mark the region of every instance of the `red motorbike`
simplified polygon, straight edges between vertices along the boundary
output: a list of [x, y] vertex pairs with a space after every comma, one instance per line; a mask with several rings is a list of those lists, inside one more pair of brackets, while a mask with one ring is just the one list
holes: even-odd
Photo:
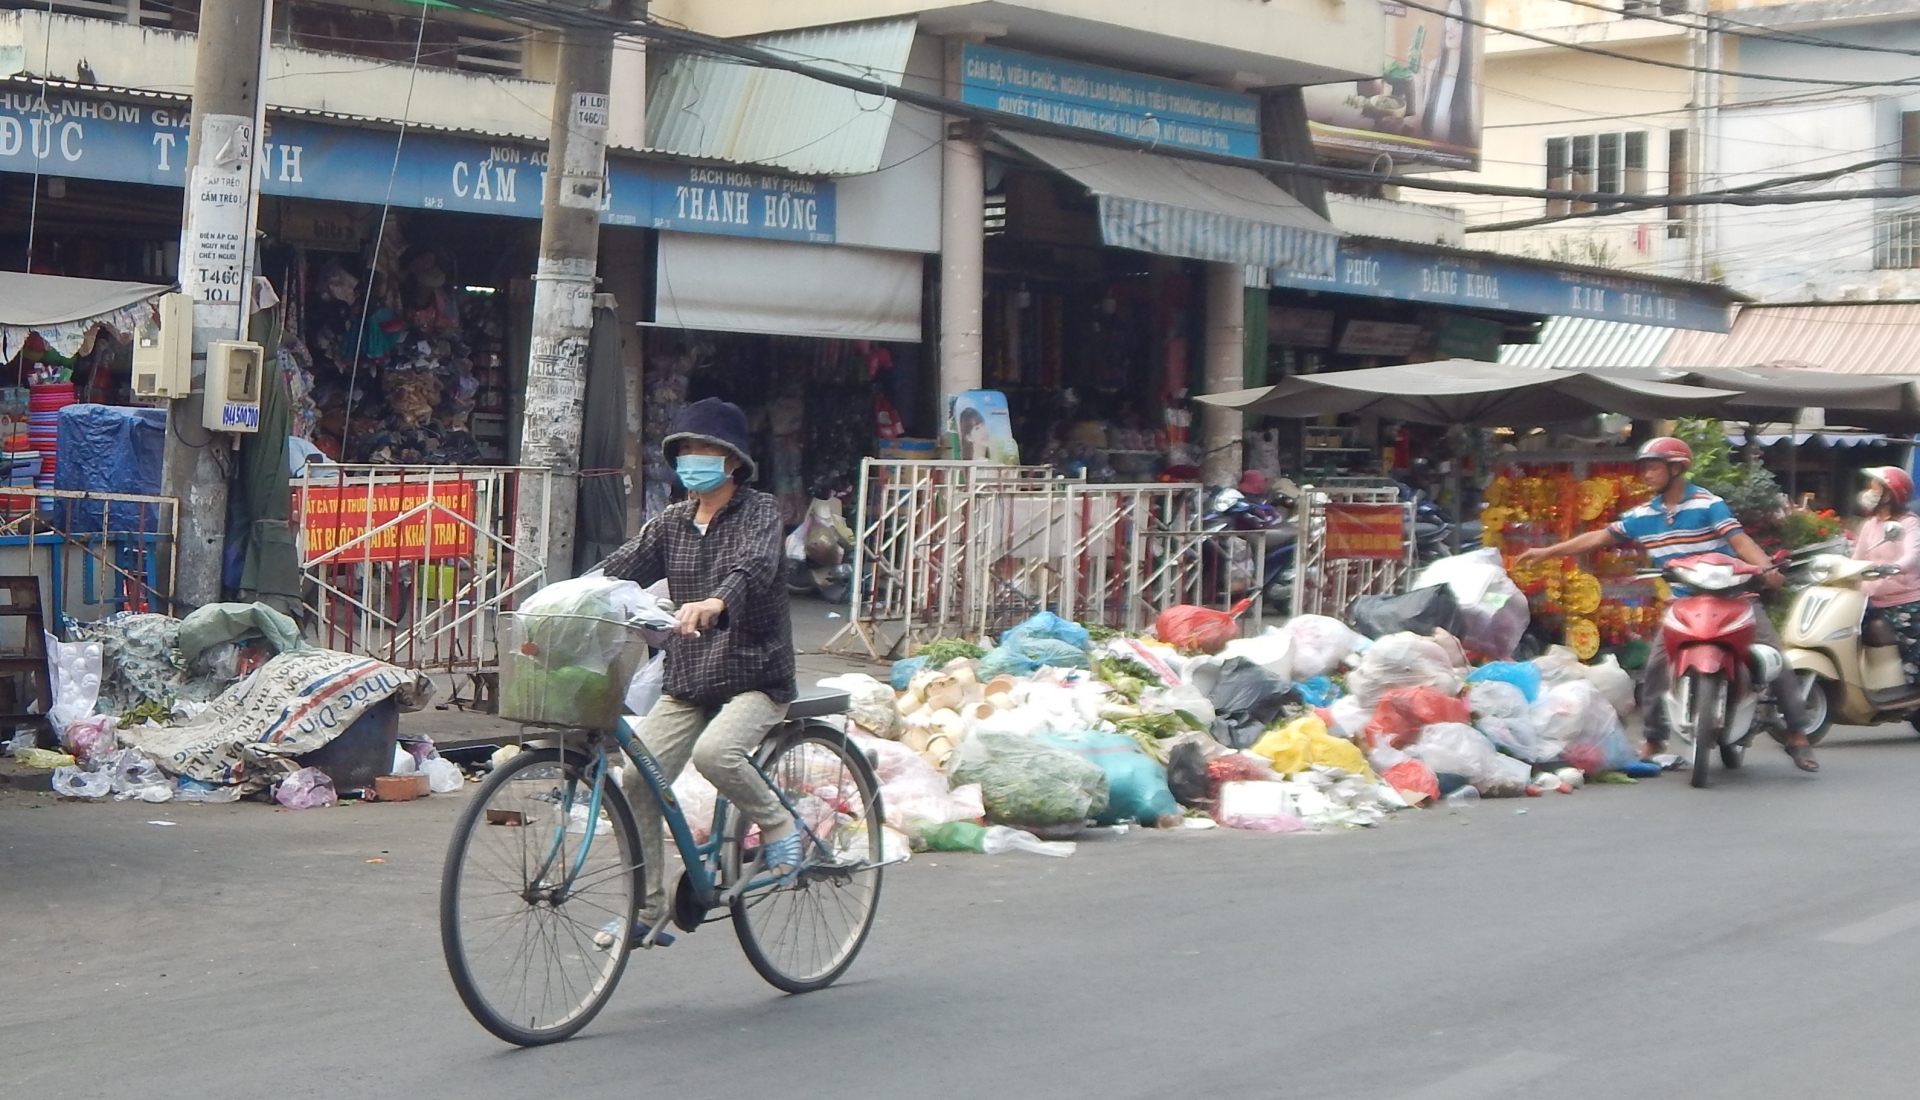
[[1758, 720], [1768, 687], [1784, 667], [1784, 655], [1772, 647], [1754, 643], [1756, 615], [1766, 613], [1757, 601], [1745, 597], [1762, 589], [1762, 570], [1733, 557], [1717, 553], [1674, 559], [1659, 572], [1671, 583], [1687, 586], [1694, 594], [1672, 600], [1663, 618], [1660, 639], [1671, 669], [1671, 683], [1663, 702], [1670, 730], [1691, 738], [1693, 745], [1691, 785], [1700, 789], [1709, 786], [1711, 761], [1716, 749], [1724, 767], [1740, 768], [1748, 745], [1763, 726], [1776, 720], [1770, 703], [1764, 720]]

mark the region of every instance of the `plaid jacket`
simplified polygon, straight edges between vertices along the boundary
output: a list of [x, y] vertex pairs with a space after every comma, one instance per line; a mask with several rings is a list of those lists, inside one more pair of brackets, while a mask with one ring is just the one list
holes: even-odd
[[665, 646], [664, 693], [695, 705], [713, 706], [749, 691], [762, 691], [777, 702], [788, 703], [795, 697], [795, 658], [783, 568], [783, 523], [776, 497], [743, 486], [714, 518], [704, 536], [693, 525], [697, 502], [690, 500], [669, 507], [601, 563], [606, 575], [650, 585], [664, 577], [677, 605], [717, 597], [727, 606], [719, 622], [696, 637], [676, 635]]

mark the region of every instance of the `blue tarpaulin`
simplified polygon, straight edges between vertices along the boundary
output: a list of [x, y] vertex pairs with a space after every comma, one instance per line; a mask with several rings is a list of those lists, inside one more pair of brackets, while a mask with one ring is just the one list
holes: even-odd
[[[59, 459], [54, 488], [64, 490], [159, 495], [166, 426], [165, 410], [76, 403], [60, 410], [57, 429]], [[103, 525], [103, 503], [59, 501], [54, 504], [56, 525], [71, 534], [152, 532], [158, 518], [151, 507], [127, 502], [113, 503]]]

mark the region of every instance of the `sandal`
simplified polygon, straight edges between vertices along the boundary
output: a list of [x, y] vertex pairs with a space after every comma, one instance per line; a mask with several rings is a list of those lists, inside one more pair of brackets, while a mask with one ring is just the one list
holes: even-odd
[[1810, 773], [1819, 771], [1819, 764], [1814, 758], [1812, 745], [1804, 742], [1795, 744], [1787, 744], [1784, 749], [1799, 770]]

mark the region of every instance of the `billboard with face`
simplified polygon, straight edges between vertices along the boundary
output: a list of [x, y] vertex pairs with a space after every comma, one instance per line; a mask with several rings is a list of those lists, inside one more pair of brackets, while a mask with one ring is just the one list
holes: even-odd
[[1479, 167], [1481, 132], [1482, 29], [1465, 21], [1481, 18], [1481, 0], [1434, 0], [1432, 6], [1445, 8], [1444, 16], [1385, 0], [1386, 54], [1379, 77], [1343, 84], [1313, 86], [1304, 92], [1315, 148], [1325, 159], [1370, 161], [1384, 155], [1397, 167], [1416, 165], [1471, 170]]

